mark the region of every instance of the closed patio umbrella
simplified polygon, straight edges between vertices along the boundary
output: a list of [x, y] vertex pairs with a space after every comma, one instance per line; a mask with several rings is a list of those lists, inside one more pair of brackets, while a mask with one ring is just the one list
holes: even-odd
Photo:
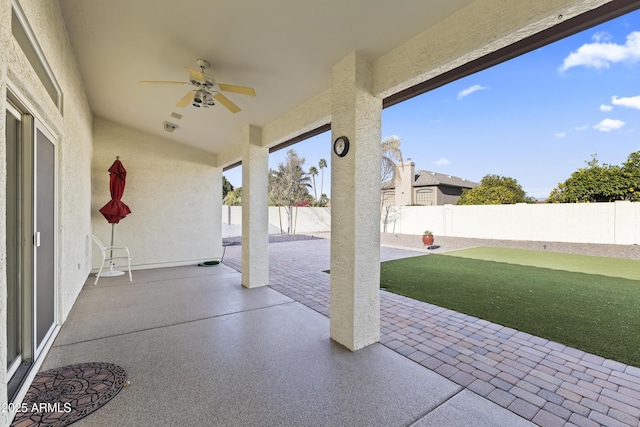
[[[126, 180], [126, 170], [117, 156], [115, 161], [108, 170], [110, 174], [110, 187], [111, 199], [99, 210], [110, 224], [112, 224], [111, 243], [112, 247], [114, 243], [114, 227], [119, 221], [127, 216], [131, 211], [129, 207], [121, 200], [125, 188]], [[113, 263], [110, 270], [101, 274], [103, 276], [114, 276], [124, 274], [124, 272], [113, 270]]]
[[[132, 211], [130, 209], [125, 203], [121, 201], [125, 187], [126, 181], [126, 170], [119, 159], [118, 156], [115, 161], [108, 170], [110, 174], [110, 186], [111, 200], [100, 209], [100, 211], [109, 223], [116, 224]], [[113, 246], [113, 239], [111, 243]]]

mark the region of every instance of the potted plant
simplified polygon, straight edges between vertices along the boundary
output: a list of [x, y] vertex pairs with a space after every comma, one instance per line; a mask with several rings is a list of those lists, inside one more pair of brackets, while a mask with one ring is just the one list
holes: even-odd
[[433, 245], [434, 241], [434, 237], [433, 233], [429, 230], [425, 230], [423, 233], [422, 238], [423, 245], [428, 246], [429, 246]]

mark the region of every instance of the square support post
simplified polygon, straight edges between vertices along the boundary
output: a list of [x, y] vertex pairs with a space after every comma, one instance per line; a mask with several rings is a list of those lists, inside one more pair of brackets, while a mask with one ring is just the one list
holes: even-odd
[[341, 136], [349, 138], [349, 150], [343, 158], [332, 152], [331, 191], [332, 210], [330, 332], [332, 339], [353, 351], [379, 341], [380, 335], [380, 293], [379, 289], [380, 271], [380, 211], [381, 117], [382, 101], [371, 94], [372, 78], [372, 65], [360, 52], [353, 52], [334, 66], [332, 88], [332, 141]]
[[243, 128], [242, 139], [243, 152], [242, 160], [242, 286], [250, 288], [268, 285], [269, 281], [268, 226], [268, 148], [261, 146], [261, 129], [250, 125]]

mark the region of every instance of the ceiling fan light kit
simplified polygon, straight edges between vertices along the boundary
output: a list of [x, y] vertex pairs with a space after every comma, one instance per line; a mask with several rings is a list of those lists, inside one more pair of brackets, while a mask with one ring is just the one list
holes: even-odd
[[215, 105], [211, 93], [206, 91], [202, 89], [198, 89], [194, 95], [192, 105], [199, 108], [200, 107], [207, 108], [211, 107]]
[[196, 88], [188, 92], [176, 105], [178, 107], [185, 107], [190, 104], [197, 108], [209, 108], [216, 105], [214, 99], [220, 103], [232, 113], [236, 113], [242, 110], [238, 106], [220, 92], [221, 91], [229, 92], [251, 96], [256, 96], [254, 88], [227, 84], [217, 83], [213, 77], [204, 71], [210, 67], [209, 62], [199, 58], [196, 62], [200, 68], [200, 71], [189, 68], [185, 68], [189, 74], [188, 82], [162, 81], [141, 81], [142, 84], [189, 84]]

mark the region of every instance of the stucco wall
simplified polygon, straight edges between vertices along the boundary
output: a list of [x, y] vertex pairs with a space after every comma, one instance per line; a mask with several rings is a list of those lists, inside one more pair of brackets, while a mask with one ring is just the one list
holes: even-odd
[[[6, 279], [5, 214], [6, 210], [5, 183], [5, 117], [7, 88], [11, 89], [28, 108], [56, 137], [57, 173], [57, 243], [58, 323], [65, 320], [90, 270], [90, 247], [86, 244], [91, 228], [89, 211], [91, 200], [92, 117], [75, 57], [69, 42], [57, 1], [19, 0], [22, 8], [51, 69], [64, 94], [64, 116], [60, 113], [33, 72], [31, 66], [11, 34], [11, 0], [0, 0], [0, 189], [0, 274], [0, 342], [6, 342]], [[6, 377], [3, 368], [0, 372], [0, 402], [6, 402]], [[3, 344], [0, 348], [0, 366], [6, 366], [6, 349]], [[8, 414], [3, 412], [0, 416], [0, 425], [8, 424]]]
[[[9, 31], [2, 43], [6, 48], [9, 86], [28, 107], [31, 111], [56, 136], [58, 209], [58, 290], [59, 294], [58, 315], [61, 321], [66, 317], [81, 288], [90, 268], [89, 249], [86, 237], [91, 234], [88, 213], [91, 197], [90, 164], [92, 153], [91, 113], [76, 60], [68, 38], [57, 2], [25, 1], [20, 3], [41, 48], [63, 93], [63, 115], [55, 106]], [[11, 4], [5, 1], [6, 12], [11, 23]], [[3, 123], [5, 111], [3, 107], [2, 113]]]
[[[214, 201], [221, 200], [221, 169], [214, 167], [216, 157], [211, 154], [95, 117], [94, 122], [93, 197], [91, 213], [94, 234], [106, 244], [110, 242], [112, 227], [98, 211], [110, 199], [108, 170], [118, 155], [127, 171], [127, 182], [122, 200], [130, 207], [132, 213], [115, 226], [114, 245], [127, 245], [131, 249], [134, 268], [149, 268], [163, 266], [191, 264], [220, 256], [221, 252], [220, 221], [220, 208]], [[100, 259], [94, 253], [93, 262], [94, 270], [98, 268]]]

